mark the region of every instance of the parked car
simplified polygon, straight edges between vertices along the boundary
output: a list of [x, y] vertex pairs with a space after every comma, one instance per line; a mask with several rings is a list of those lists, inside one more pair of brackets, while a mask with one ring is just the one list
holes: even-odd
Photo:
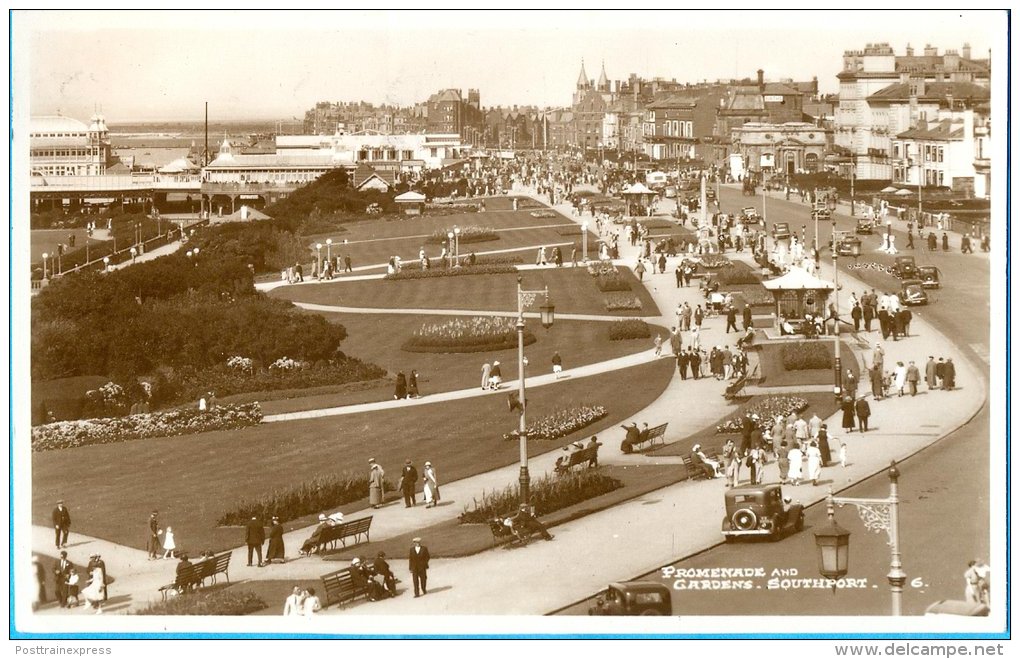
[[918, 277], [918, 271], [915, 260], [913, 256], [896, 256], [893, 268], [893, 274], [900, 279], [914, 279]]
[[772, 234], [773, 240], [789, 240], [791, 236], [790, 232], [789, 223], [783, 222], [777, 222], [773, 224]]
[[840, 256], [859, 256], [861, 252], [861, 240], [855, 236], [846, 231], [837, 230], [833, 236], [835, 243], [835, 251]]
[[672, 615], [671, 596], [669, 588], [664, 583], [637, 581], [613, 582], [597, 595], [595, 604], [588, 611], [589, 615], [619, 615], [624, 616], [647, 615]]
[[677, 189], [675, 185], [666, 185], [664, 192], [665, 197], [671, 199], [677, 197]]
[[872, 235], [877, 223], [873, 218], [863, 217], [859, 217], [856, 222], [855, 233]]
[[743, 536], [764, 536], [772, 540], [778, 540], [789, 531], [798, 532], [803, 529], [804, 519], [803, 505], [793, 504], [783, 499], [781, 484], [756, 485], [746, 484], [726, 490], [725, 495], [726, 514], [722, 521], [722, 533], [728, 542]]
[[941, 288], [941, 271], [937, 266], [918, 266], [918, 278], [922, 281], [922, 287], [928, 289], [936, 289]]
[[900, 297], [905, 305], [912, 306], [916, 306], [927, 305], [929, 302], [929, 298], [923, 286], [923, 282], [918, 279], [903, 279], [901, 283]]
[[745, 226], [756, 225], [761, 223], [761, 218], [755, 207], [746, 207], [741, 210], [740, 219]]

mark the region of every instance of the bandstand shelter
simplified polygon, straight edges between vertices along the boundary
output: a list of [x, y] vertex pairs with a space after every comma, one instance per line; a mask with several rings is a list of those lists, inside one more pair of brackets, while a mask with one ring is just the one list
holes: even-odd
[[421, 215], [424, 211], [426, 200], [426, 195], [413, 191], [409, 191], [394, 197], [394, 202], [398, 204], [404, 214], [409, 215]]
[[808, 313], [814, 317], [825, 317], [826, 306], [829, 295], [835, 288], [832, 282], [820, 279], [798, 267], [791, 267], [789, 271], [780, 277], [762, 282], [763, 286], [774, 296], [777, 325], [783, 319], [803, 319]]
[[625, 189], [621, 193], [626, 203], [626, 213], [628, 216], [632, 215], [631, 210], [631, 205], [636, 204], [650, 209], [651, 203], [658, 194], [640, 182]]

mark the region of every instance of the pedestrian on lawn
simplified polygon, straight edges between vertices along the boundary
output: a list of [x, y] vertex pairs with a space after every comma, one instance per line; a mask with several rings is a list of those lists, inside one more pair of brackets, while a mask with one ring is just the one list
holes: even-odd
[[420, 398], [418, 386], [418, 374], [416, 370], [412, 369], [408, 381], [407, 398]]

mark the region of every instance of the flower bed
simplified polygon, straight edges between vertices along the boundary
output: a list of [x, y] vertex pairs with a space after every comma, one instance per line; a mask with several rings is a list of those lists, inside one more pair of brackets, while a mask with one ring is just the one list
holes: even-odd
[[731, 262], [730, 266], [720, 268], [713, 276], [718, 283], [722, 286], [743, 285], [757, 284], [761, 282], [761, 275], [743, 262]]
[[115, 418], [102, 418], [57, 422], [32, 428], [32, 451], [41, 451], [71, 448], [99, 444], [106, 444], [155, 437], [170, 437], [216, 430], [238, 429], [259, 424], [263, 417], [258, 402], [244, 405], [219, 405], [204, 413], [196, 409], [181, 409]]
[[649, 230], [656, 229], [672, 229], [676, 228], [676, 223], [662, 218], [653, 218], [651, 219], [639, 220], [639, 224]]
[[619, 275], [619, 272], [616, 266], [610, 261], [590, 261], [586, 268], [589, 275], [593, 277]]
[[775, 300], [771, 293], [758, 283], [751, 285], [737, 285], [727, 287], [729, 291], [739, 295], [745, 302], [753, 307], [763, 307], [774, 308]]
[[[503, 254], [487, 254], [485, 255], [476, 255], [474, 264], [469, 266], [467, 263], [463, 263], [461, 267], [475, 267], [493, 265], [516, 265], [524, 263], [523, 257]], [[421, 262], [417, 260], [403, 261], [401, 265], [401, 271], [410, 271], [421, 270]], [[437, 257], [432, 257], [431, 260], [433, 264], [431, 269], [442, 269], [441, 262]], [[466, 261], [466, 254], [460, 258], [462, 262]]]
[[[401, 348], [407, 351], [416, 352], [464, 353], [503, 350], [517, 347], [517, 334], [516, 319], [509, 317], [474, 317], [452, 319], [440, 322], [431, 322], [423, 324]], [[526, 346], [534, 342], [537, 338], [525, 329], [524, 340]]]
[[570, 226], [566, 226], [557, 228], [556, 231], [557, 234], [563, 236], [581, 236], [583, 232], [581, 227], [577, 225]]
[[419, 267], [413, 268], [402, 267], [400, 272], [385, 275], [384, 279], [393, 281], [400, 280], [413, 280], [443, 277], [497, 274], [509, 274], [518, 272], [516, 266], [509, 264], [477, 264], [473, 266], [465, 265], [458, 267], [432, 267], [427, 270], [423, 270]]
[[818, 369], [833, 369], [833, 347], [828, 341], [817, 340], [783, 344], [782, 349], [782, 363], [785, 370], [790, 371]]
[[539, 210], [537, 211], [533, 211], [529, 213], [532, 217], [539, 218], [555, 218], [559, 216], [556, 212], [548, 210]]
[[[566, 436], [591, 424], [605, 417], [608, 413], [605, 407], [598, 405], [581, 405], [581, 406], [563, 410], [547, 416], [529, 425], [526, 430], [529, 440], [551, 440]], [[516, 440], [519, 436], [518, 431], [503, 434], [503, 440]]]
[[729, 259], [723, 256], [713, 255], [703, 255], [698, 264], [700, 267], [710, 270], [714, 270], [732, 266], [734, 264]]
[[737, 433], [741, 431], [743, 416], [749, 414], [757, 414], [759, 418], [757, 425], [763, 431], [769, 426], [777, 415], [787, 416], [791, 413], [802, 411], [808, 407], [808, 402], [803, 398], [792, 396], [777, 396], [759, 398], [744, 409], [742, 414], [731, 417], [716, 426], [716, 433]]
[[[287, 489], [275, 490], [251, 500], [241, 500], [233, 509], [223, 513], [217, 521], [219, 526], [235, 526], [244, 524], [253, 517], [267, 520], [276, 515], [283, 522], [327, 511], [348, 503], [367, 498], [369, 494], [368, 475], [346, 472], [336, 475], [324, 476], [305, 481]], [[394, 485], [386, 479], [384, 483], [384, 492], [394, 491]]]
[[[466, 244], [498, 240], [500, 236], [492, 229], [487, 227], [469, 226], [461, 229], [458, 240], [460, 244]], [[445, 244], [448, 240], [448, 235], [453, 229], [440, 229], [432, 233], [425, 241], [428, 244]]]
[[650, 328], [645, 321], [636, 319], [629, 319], [610, 323], [609, 332], [609, 336], [610, 340], [620, 340], [643, 339], [650, 338], [651, 334]]
[[[529, 503], [534, 506], [536, 515], [545, 515], [615, 490], [624, 486], [622, 482], [603, 473], [598, 469], [586, 469], [561, 476], [547, 476], [531, 481], [529, 492]], [[470, 509], [465, 505], [464, 512], [458, 517], [461, 524], [484, 523], [496, 518], [513, 515], [517, 510], [520, 499], [518, 485], [512, 485], [500, 491], [484, 492], [480, 499], [473, 499]]]
[[236, 616], [249, 614], [268, 608], [268, 604], [258, 595], [251, 591], [216, 590], [184, 594], [161, 602], [154, 602], [136, 612], [135, 615], [155, 615], [162, 616], [185, 615], [203, 615]]
[[619, 272], [613, 272], [597, 275], [595, 279], [596, 286], [603, 292], [622, 292], [631, 290], [631, 284], [621, 276]]
[[639, 298], [631, 294], [619, 292], [612, 292], [604, 295], [603, 300], [606, 311], [640, 311], [642, 308], [642, 304]]

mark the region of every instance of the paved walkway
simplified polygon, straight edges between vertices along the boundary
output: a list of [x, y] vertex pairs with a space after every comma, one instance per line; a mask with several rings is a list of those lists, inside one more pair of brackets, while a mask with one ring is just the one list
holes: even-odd
[[[596, 591], [608, 581], [641, 574], [720, 542], [723, 483], [717, 480], [676, 484], [615, 507], [554, 528], [555, 541], [510, 551], [499, 549], [460, 559], [433, 559], [429, 580], [432, 590], [425, 601], [403, 595], [396, 599], [329, 610], [323, 614], [542, 614]], [[837, 491], [884, 468], [892, 458], [902, 460], [970, 420], [986, 398], [985, 378], [949, 340], [928, 324], [919, 310], [912, 324], [915, 336], [885, 345], [887, 365], [899, 360], [914, 360], [922, 368], [928, 354], [953, 358], [961, 388], [953, 392], [935, 391], [873, 403], [872, 432], [841, 436], [839, 415], [827, 419], [835, 443], [846, 442], [851, 464], [845, 469], [834, 467], [823, 471], [823, 485], [830, 485]], [[633, 420], [670, 424], [667, 441], [678, 440], [726, 415], [728, 406], [721, 394], [723, 384], [711, 378], [681, 383], [676, 375], [664, 393]], [[447, 505], [429, 510], [391, 506], [375, 511], [373, 541], [425, 528], [433, 523], [454, 518], [463, 503], [486, 489], [501, 488], [516, 481], [517, 465], [512, 465], [441, 486]], [[133, 603], [148, 601], [172, 571], [168, 561], [146, 562], [144, 552], [72, 534], [71, 559], [83, 563], [89, 553], [99, 550], [119, 583], [110, 588], [113, 597], [123, 594]], [[310, 558], [264, 569], [246, 568], [242, 549], [236, 549], [231, 579], [314, 577], [336, 567]], [[677, 299], [701, 300], [697, 289], [676, 289], [668, 266], [666, 275], [653, 275], [646, 284], [665, 316], [659, 320], [669, 327]], [[599, 461], [609, 464], [650, 463], [679, 464], [677, 457], [620, 456], [608, 440]], [[828, 488], [808, 485], [789, 489], [795, 499], [807, 505], [822, 500]], [[725, 341], [722, 319], [708, 319], [702, 335], [703, 347]], [[38, 551], [52, 554], [52, 529], [36, 527], [32, 546]], [[530, 461], [535, 476], [551, 469], [554, 451]], [[842, 296], [848, 297], [851, 290], [864, 291], [864, 283], [841, 273]], [[309, 530], [291, 532], [285, 539], [291, 555]], [[393, 562], [404, 589], [410, 585], [403, 562]], [[766, 480], [777, 480], [775, 463], [766, 466]], [[539, 387], [544, 375], [528, 381]], [[941, 413], [933, 419], [930, 411], [937, 407]]]
[[128, 267], [135, 264], [153, 260], [157, 258], [171, 254], [179, 250], [183, 243], [178, 240], [148, 251], [138, 256], [133, 260], [129, 259], [121, 263], [109, 266], [109, 270], [117, 270]]

